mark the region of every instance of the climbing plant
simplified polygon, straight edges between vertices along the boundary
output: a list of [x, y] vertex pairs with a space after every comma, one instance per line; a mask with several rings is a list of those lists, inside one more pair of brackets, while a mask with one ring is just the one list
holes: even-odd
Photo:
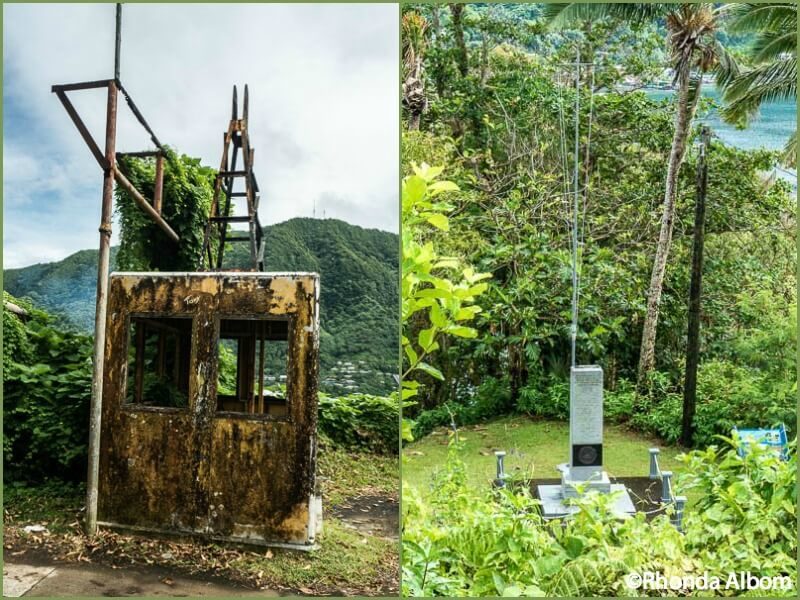
[[[200, 262], [204, 232], [213, 196], [215, 173], [214, 169], [202, 165], [200, 159], [178, 154], [170, 148], [165, 149], [162, 216], [181, 239], [177, 244], [167, 236], [136, 203], [124, 188], [118, 185], [115, 192], [116, 208], [121, 224], [119, 253], [117, 257], [117, 267], [122, 270], [147, 271], [178, 271], [195, 270]], [[149, 200], [153, 198], [155, 175], [155, 158], [128, 157], [119, 158], [119, 168], [136, 188]]]

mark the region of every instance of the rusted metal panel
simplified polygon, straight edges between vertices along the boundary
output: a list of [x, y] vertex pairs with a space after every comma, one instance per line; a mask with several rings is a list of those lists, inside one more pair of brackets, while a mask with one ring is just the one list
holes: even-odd
[[[314, 540], [318, 362], [318, 278], [317, 274], [224, 273], [119, 273], [111, 275], [108, 307], [99, 493], [99, 519], [103, 523], [168, 532], [201, 534], [212, 538], [309, 547]], [[221, 318], [251, 319], [271, 318], [288, 319], [288, 354], [285, 415], [234, 413], [217, 410], [217, 356]], [[188, 402], [187, 408], [162, 408], [126, 403], [130, 319], [142, 317], [191, 317], [192, 329]]]

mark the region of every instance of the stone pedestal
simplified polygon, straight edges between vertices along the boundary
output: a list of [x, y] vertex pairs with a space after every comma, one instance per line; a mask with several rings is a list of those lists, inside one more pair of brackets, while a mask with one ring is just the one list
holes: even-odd
[[569, 473], [562, 473], [562, 480], [561, 484], [562, 492], [562, 496], [566, 498], [579, 496], [578, 487], [585, 492], [594, 491], [602, 493], [609, 493], [611, 489], [611, 484], [608, 475], [605, 471], [601, 471], [597, 478], [589, 479], [571, 479]]
[[570, 391], [570, 461], [566, 469], [562, 470], [562, 493], [565, 498], [577, 496], [576, 485], [583, 485], [586, 490], [590, 489], [608, 493], [611, 487], [608, 476], [603, 469], [603, 375], [601, 366], [575, 366], [571, 368]]

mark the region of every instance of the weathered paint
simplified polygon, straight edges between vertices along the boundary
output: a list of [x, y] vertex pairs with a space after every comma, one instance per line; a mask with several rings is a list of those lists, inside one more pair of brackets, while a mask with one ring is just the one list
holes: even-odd
[[[106, 523], [162, 531], [202, 533], [211, 537], [270, 543], [308, 545], [313, 543], [315, 517], [309, 509], [315, 488], [318, 357], [318, 275], [302, 273], [120, 273], [111, 275], [107, 317], [99, 497], [99, 520]], [[288, 317], [289, 329], [286, 416], [220, 413], [216, 411], [217, 348], [220, 318]], [[128, 337], [131, 316], [189, 316], [193, 319], [188, 408], [158, 408], [124, 403], [126, 394]]]

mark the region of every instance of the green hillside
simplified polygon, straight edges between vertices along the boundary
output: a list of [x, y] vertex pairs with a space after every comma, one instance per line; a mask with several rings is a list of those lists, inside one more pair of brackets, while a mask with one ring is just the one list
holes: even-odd
[[[265, 267], [267, 271], [317, 271], [321, 278], [321, 371], [322, 389], [333, 392], [352, 391], [383, 393], [396, 389], [393, 374], [397, 373], [398, 347], [398, 239], [396, 234], [355, 226], [341, 221], [298, 218], [264, 228], [266, 242]], [[14, 296], [29, 298], [37, 305], [63, 317], [66, 323], [89, 333], [93, 328], [97, 250], [82, 250], [60, 261], [4, 271], [5, 289]], [[226, 267], [243, 269], [248, 263], [247, 244], [234, 244], [226, 254]], [[112, 271], [117, 249], [112, 248]]]

